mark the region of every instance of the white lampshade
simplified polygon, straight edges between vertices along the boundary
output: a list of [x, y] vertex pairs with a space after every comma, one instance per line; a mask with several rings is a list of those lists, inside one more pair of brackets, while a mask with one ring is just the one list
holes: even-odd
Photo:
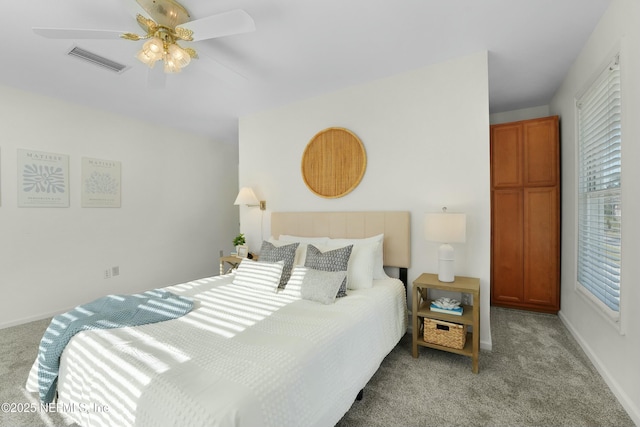
[[258, 206], [259, 202], [253, 190], [249, 187], [242, 187], [239, 192], [237, 197], [234, 203], [234, 205]]
[[425, 236], [427, 240], [443, 243], [464, 243], [466, 240], [466, 215], [462, 213], [450, 213], [442, 212], [440, 213], [429, 213], [425, 215]]
[[450, 243], [462, 243], [466, 241], [466, 215], [461, 213], [447, 213], [445, 207], [441, 213], [429, 213], [425, 215], [425, 236], [426, 240], [442, 243], [439, 249], [438, 277], [441, 282], [451, 282], [455, 281], [454, 268], [454, 250]]

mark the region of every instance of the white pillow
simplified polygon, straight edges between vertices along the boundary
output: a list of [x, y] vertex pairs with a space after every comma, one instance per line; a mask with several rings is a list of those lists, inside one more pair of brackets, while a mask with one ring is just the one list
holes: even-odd
[[317, 243], [319, 244], [327, 241], [330, 239], [327, 237], [307, 237], [291, 235], [284, 235], [284, 234], [279, 236], [279, 240], [287, 241], [291, 242], [291, 241], [308, 243], [312, 244]]
[[269, 292], [275, 292], [278, 287], [284, 266], [284, 261], [273, 262], [255, 261], [245, 258], [240, 263], [236, 269], [235, 276], [232, 283], [238, 285], [245, 286], [252, 289]]
[[289, 235], [280, 235], [279, 239], [277, 240], [272, 237], [268, 241], [276, 246], [282, 246], [294, 242], [298, 242], [300, 243], [296, 251], [296, 255], [294, 261], [294, 266], [299, 265], [304, 266], [306, 258], [307, 244], [321, 245], [325, 244], [329, 241], [329, 237], [305, 237]]
[[345, 238], [337, 239], [329, 239], [328, 245], [332, 247], [336, 246], [344, 246], [352, 243], [354, 246], [352, 253], [353, 258], [353, 252], [358, 252], [357, 245], [363, 244], [378, 243], [375, 249], [373, 271], [373, 279], [385, 279], [389, 277], [384, 270], [383, 265], [383, 249], [384, 233], [367, 238], [357, 239], [349, 239]]
[[[358, 241], [348, 244], [353, 245], [347, 268], [347, 289], [360, 289], [371, 288], [373, 285], [373, 276], [375, 261], [375, 257], [379, 243], [375, 241]], [[330, 243], [324, 246], [317, 247], [323, 252], [345, 246], [346, 239], [330, 239]]]

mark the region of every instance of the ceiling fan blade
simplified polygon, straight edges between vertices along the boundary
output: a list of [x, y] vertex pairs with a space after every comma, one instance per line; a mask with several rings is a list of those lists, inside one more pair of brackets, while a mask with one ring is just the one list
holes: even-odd
[[193, 41], [197, 41], [250, 32], [255, 31], [256, 27], [253, 19], [248, 13], [241, 9], [237, 9], [188, 22], [178, 26], [193, 31]]
[[248, 79], [244, 76], [203, 53], [202, 50], [198, 52], [199, 59], [197, 60], [199, 68], [216, 79], [234, 86], [239, 87], [246, 85], [248, 83]]
[[125, 31], [109, 30], [83, 29], [52, 28], [34, 27], [33, 30], [36, 34], [47, 38], [60, 39], [119, 39], [121, 35]]

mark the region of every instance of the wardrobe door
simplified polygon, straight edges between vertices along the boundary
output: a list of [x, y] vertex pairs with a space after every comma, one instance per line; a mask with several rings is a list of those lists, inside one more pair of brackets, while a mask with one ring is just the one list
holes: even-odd
[[558, 143], [558, 116], [528, 121], [523, 122], [524, 172], [523, 185], [528, 187], [555, 186], [558, 182], [558, 152], [559, 148]]
[[540, 305], [548, 309], [559, 310], [559, 218], [558, 213], [559, 195], [557, 187], [542, 187], [524, 190], [524, 302], [528, 304]]
[[522, 186], [523, 180], [523, 158], [522, 125], [502, 125], [491, 128], [491, 179], [493, 188], [517, 187]]
[[523, 191], [519, 189], [506, 189], [493, 191], [492, 222], [492, 284], [491, 295], [492, 302], [501, 303], [509, 303], [522, 302], [524, 297], [523, 288]]

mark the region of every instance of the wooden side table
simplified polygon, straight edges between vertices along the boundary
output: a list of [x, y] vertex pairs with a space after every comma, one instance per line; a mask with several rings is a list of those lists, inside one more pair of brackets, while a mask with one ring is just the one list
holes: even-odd
[[[472, 372], [478, 373], [480, 330], [480, 280], [476, 278], [456, 276], [454, 283], [439, 282], [437, 274], [422, 273], [413, 283], [412, 314], [412, 356], [416, 359], [419, 355], [419, 346], [432, 348], [464, 355], [472, 358]], [[425, 318], [436, 319], [472, 327], [471, 332], [467, 332], [467, 339], [463, 349], [455, 349], [424, 341], [423, 330]], [[474, 299], [472, 305], [463, 305], [463, 314], [459, 316], [445, 313], [434, 312], [430, 310], [431, 299], [429, 299], [429, 289], [436, 289], [455, 292], [470, 293]]]
[[[238, 257], [234, 255], [224, 256], [220, 257], [220, 275], [226, 274], [230, 272], [237, 267], [244, 258]], [[228, 268], [225, 268], [225, 263], [231, 264]]]

